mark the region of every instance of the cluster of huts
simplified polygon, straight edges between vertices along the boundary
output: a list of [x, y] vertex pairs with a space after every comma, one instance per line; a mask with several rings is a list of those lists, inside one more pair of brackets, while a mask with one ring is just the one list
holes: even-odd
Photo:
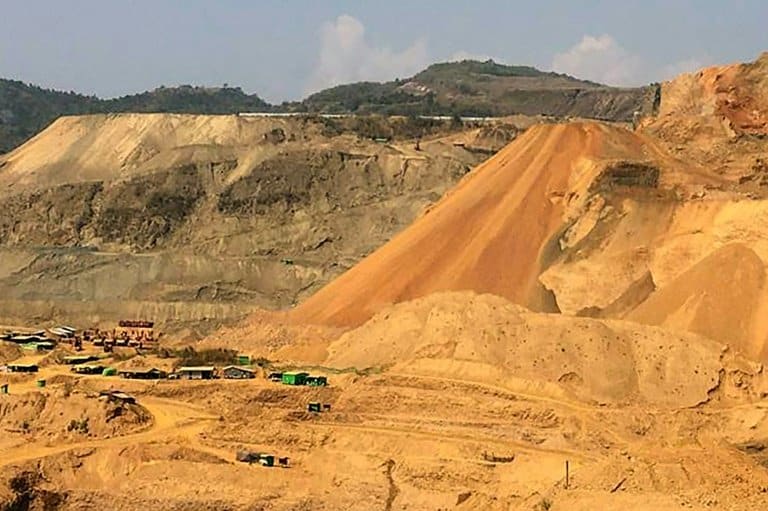
[[105, 352], [110, 352], [116, 346], [143, 348], [155, 346], [158, 337], [154, 331], [154, 325], [153, 321], [137, 320], [120, 320], [116, 328], [109, 331], [104, 331], [97, 329], [88, 329], [81, 332], [70, 326], [65, 325], [31, 332], [11, 331], [0, 333], [0, 340], [18, 343], [25, 348], [40, 351], [51, 350], [60, 342], [70, 343], [76, 350], [81, 350], [84, 342], [89, 342], [98, 347], [103, 347]]
[[172, 372], [164, 371], [156, 368], [138, 369], [119, 369], [118, 375], [125, 378], [134, 379], [167, 379], [194, 380], [208, 380], [221, 378], [228, 379], [248, 379], [256, 377], [256, 371], [248, 367], [232, 365], [218, 369], [213, 366], [187, 366], [181, 367]]
[[[170, 379], [191, 380], [232, 379], [248, 379], [255, 378], [256, 370], [238, 365], [231, 365], [219, 369], [214, 366], [183, 366], [170, 373], [156, 368], [138, 369], [122, 369], [117, 372], [119, 376], [131, 379]], [[304, 386], [327, 386], [328, 381], [326, 376], [313, 376], [306, 372], [273, 372], [267, 377], [272, 381], [279, 382], [287, 385]]]
[[74, 338], [77, 330], [68, 326], [61, 326], [43, 330], [39, 330], [30, 332], [10, 331], [6, 331], [0, 334], [0, 340], [18, 344], [22, 349], [39, 352], [53, 350], [60, 341]]

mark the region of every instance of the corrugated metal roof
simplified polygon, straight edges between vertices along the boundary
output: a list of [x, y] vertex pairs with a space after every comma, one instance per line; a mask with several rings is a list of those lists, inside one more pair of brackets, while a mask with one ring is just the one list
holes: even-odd
[[215, 370], [215, 367], [211, 366], [187, 366], [185, 367], [180, 367], [176, 372], [211, 372]]
[[223, 368], [223, 370], [236, 369], [252, 373], [256, 372], [253, 369], [245, 367], [239, 366], [230, 365]]

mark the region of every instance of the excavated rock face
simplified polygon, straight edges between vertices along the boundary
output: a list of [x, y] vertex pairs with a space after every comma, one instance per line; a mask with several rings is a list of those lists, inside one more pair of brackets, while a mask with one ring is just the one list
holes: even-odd
[[638, 188], [656, 188], [659, 183], [660, 169], [654, 165], [628, 161], [623, 161], [617, 163], [608, 165], [595, 182], [596, 188], [604, 190], [610, 190], [621, 187]]
[[146, 315], [173, 329], [188, 325], [211, 329], [225, 319], [237, 319], [254, 307], [288, 307], [378, 247], [406, 225], [486, 155], [454, 147], [450, 143], [422, 141], [417, 152], [412, 141], [393, 146], [343, 134], [343, 126], [328, 137], [323, 120], [242, 118], [237, 116], [125, 115], [62, 118], [28, 143], [0, 159], [0, 281], [2, 321], [54, 320], [111, 322], [124, 316]]
[[768, 53], [763, 53], [755, 62], [711, 67], [692, 73], [684, 74], [662, 85], [658, 115], [645, 120], [641, 130], [654, 136], [672, 153], [683, 159], [704, 165], [733, 182], [737, 182], [750, 174], [755, 159], [766, 159], [768, 152], [766, 148], [768, 133]]

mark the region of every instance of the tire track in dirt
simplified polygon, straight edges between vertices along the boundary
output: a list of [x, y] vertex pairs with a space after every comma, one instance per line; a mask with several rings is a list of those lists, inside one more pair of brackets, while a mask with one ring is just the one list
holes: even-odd
[[153, 416], [153, 423], [147, 430], [122, 436], [78, 442], [55, 446], [42, 446], [26, 444], [5, 452], [0, 460], [0, 467], [64, 453], [72, 450], [90, 448], [117, 447], [126, 446], [155, 441], [167, 442], [170, 437], [179, 436], [194, 440], [203, 427], [202, 422], [218, 419], [210, 414], [204, 414], [184, 403], [160, 398], [144, 398], [140, 404]]
[[310, 427], [329, 429], [345, 429], [355, 431], [361, 431], [379, 434], [388, 434], [400, 436], [412, 436], [433, 439], [441, 441], [466, 442], [497, 445], [508, 448], [514, 446], [519, 452], [534, 453], [543, 453], [566, 456], [572, 459], [583, 461], [597, 461], [600, 457], [593, 455], [588, 455], [582, 452], [565, 449], [558, 449], [532, 446], [524, 443], [511, 440], [501, 440], [485, 437], [477, 437], [465, 435], [445, 434], [435, 432], [421, 431], [397, 427], [371, 426], [352, 424], [343, 424], [319, 421], [305, 424]]

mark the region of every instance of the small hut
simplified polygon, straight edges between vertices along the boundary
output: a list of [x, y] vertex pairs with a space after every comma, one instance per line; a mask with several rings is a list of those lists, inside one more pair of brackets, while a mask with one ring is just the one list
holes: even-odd
[[249, 368], [238, 366], [227, 366], [222, 369], [222, 374], [225, 379], [250, 379], [255, 377], [255, 371]]
[[185, 367], [180, 367], [176, 372], [180, 379], [193, 380], [214, 379], [215, 367], [211, 366], [187, 366]]

